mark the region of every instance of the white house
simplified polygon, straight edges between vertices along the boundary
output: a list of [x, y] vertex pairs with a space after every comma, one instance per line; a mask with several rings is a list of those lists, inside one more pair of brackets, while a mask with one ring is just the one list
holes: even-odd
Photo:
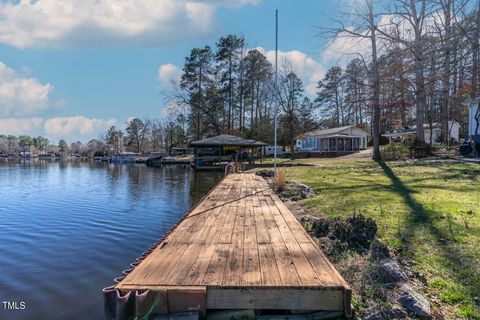
[[468, 134], [471, 138], [474, 134], [475, 136], [475, 132], [477, 125], [477, 119], [479, 123], [478, 135], [480, 135], [480, 111], [478, 107], [479, 107], [480, 99], [472, 100], [470, 104], [469, 111], [469, 123]]
[[317, 130], [303, 134], [303, 135], [297, 138], [296, 149], [300, 152], [308, 151], [309, 152], [325, 152], [346, 153], [358, 151], [367, 147], [367, 139], [368, 135], [366, 131], [353, 125], [341, 127]]
[[[395, 142], [411, 142], [413, 143], [416, 137], [416, 126], [411, 127], [413, 128], [404, 129], [400, 131], [381, 135], [387, 137], [388, 137], [390, 143]], [[430, 128], [430, 124], [424, 124], [424, 140], [426, 143], [430, 143], [430, 132], [432, 131], [431, 137], [432, 142], [436, 142], [440, 140], [441, 132], [440, 123], [434, 122], [432, 125], [432, 130]], [[449, 135], [449, 140], [453, 140], [455, 142], [459, 142], [460, 126], [459, 122], [453, 121], [448, 121]]]
[[[262, 150], [263, 156], [269, 157], [267, 156], [273, 156], [275, 153], [275, 146], [271, 145], [267, 145], [267, 146], [262, 147]], [[277, 156], [283, 155], [283, 146], [276, 146], [276, 152]]]

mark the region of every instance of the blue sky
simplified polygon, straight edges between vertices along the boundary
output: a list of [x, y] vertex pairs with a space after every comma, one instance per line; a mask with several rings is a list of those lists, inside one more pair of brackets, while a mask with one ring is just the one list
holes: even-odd
[[0, 6], [0, 133], [43, 135], [55, 141], [62, 137], [70, 141], [79, 140], [85, 142], [92, 138], [98, 138], [107, 127], [113, 124], [122, 126], [130, 116], [161, 118], [165, 100], [163, 93], [169, 90], [169, 80], [177, 78], [185, 58], [193, 47], [209, 44], [213, 46], [220, 36], [232, 33], [245, 36], [249, 47], [260, 47], [273, 60], [274, 38], [274, 11], [279, 8], [279, 47], [282, 57], [288, 58], [304, 81], [308, 94], [313, 94], [315, 82], [322, 77], [326, 69], [341, 57], [332, 49], [324, 51], [315, 26], [327, 26], [332, 23], [327, 17], [335, 17], [341, 9], [345, 9], [350, 1], [318, 0], [216, 0], [212, 1], [152, 0], [139, 1], [129, 0], [106, 0], [93, 4], [93, 0], [41, 0], [32, 3], [23, 0], [18, 3], [3, 2]]

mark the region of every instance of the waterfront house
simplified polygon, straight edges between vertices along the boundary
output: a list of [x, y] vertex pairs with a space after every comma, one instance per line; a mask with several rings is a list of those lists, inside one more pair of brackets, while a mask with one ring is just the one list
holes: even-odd
[[276, 151], [277, 156], [282, 156], [284, 152], [283, 151], [283, 146], [278, 146], [268, 145], [263, 147], [262, 148], [262, 155], [265, 157], [274, 156], [275, 154], [275, 149]]
[[[398, 142], [411, 144], [415, 141], [416, 137], [416, 126], [409, 128], [405, 128], [392, 133], [388, 133], [381, 135], [388, 138], [390, 143]], [[424, 124], [424, 141], [427, 143], [432, 143], [440, 141], [441, 132], [440, 123], [435, 122], [431, 124], [431, 128], [429, 123]], [[457, 121], [449, 121], [448, 123], [449, 133], [449, 141], [455, 143], [459, 143], [460, 125]]]
[[322, 129], [309, 132], [297, 137], [296, 148], [297, 152], [305, 152], [322, 154], [337, 155], [356, 152], [367, 147], [367, 141], [368, 135], [366, 131], [353, 125], [347, 126], [326, 129]]

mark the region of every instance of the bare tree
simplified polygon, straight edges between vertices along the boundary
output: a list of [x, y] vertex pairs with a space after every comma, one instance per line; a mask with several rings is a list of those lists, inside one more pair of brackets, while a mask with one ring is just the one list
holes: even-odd
[[378, 38], [377, 34], [378, 30], [377, 24], [379, 16], [375, 11], [375, 4], [374, 0], [364, 0], [361, 5], [355, 8], [355, 12], [347, 15], [353, 17], [353, 27], [346, 27], [342, 21], [337, 21], [340, 27], [334, 28], [327, 28], [325, 31], [333, 33], [333, 39], [340, 37], [352, 39], [357, 42], [369, 43], [369, 48], [370, 52], [367, 58], [364, 53], [360, 52], [356, 53], [363, 60], [365, 64], [370, 66], [369, 72], [370, 76], [371, 96], [370, 103], [372, 110], [372, 120], [373, 154], [372, 158], [375, 160], [381, 160], [380, 149], [380, 81], [378, 61]]
[[438, 10], [437, 6], [430, 0], [397, 0], [394, 4], [394, 8], [392, 18], [383, 26], [377, 29], [385, 38], [402, 45], [412, 53], [414, 60], [415, 91], [416, 121], [416, 143], [419, 147], [425, 145], [424, 131], [425, 113], [427, 106], [427, 96], [425, 80], [425, 66], [426, 48], [424, 45], [425, 35], [427, 27], [427, 18], [432, 17], [433, 13]]
[[[442, 89], [442, 99], [440, 111], [441, 138], [443, 142], [447, 144], [449, 143], [448, 126], [448, 119], [449, 97], [450, 88], [451, 70], [450, 63], [451, 65], [451, 46], [452, 28], [451, 24], [452, 16], [452, 11], [454, 4], [454, 0], [440, 0], [444, 16], [443, 21], [443, 45], [444, 55]], [[440, 37], [442, 37], [442, 33], [439, 31]]]

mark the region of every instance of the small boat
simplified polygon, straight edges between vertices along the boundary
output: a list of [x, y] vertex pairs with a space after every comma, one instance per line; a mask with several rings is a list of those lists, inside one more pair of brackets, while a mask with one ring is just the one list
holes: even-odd
[[61, 157], [58, 156], [54, 153], [48, 153], [46, 154], [42, 154], [38, 155], [39, 160], [54, 160]]
[[160, 166], [162, 165], [163, 157], [162, 155], [158, 156], [148, 158], [146, 162], [144, 163], [148, 166]]
[[140, 155], [139, 153], [128, 152], [124, 152], [122, 153], [121, 153], [117, 156], [113, 156], [109, 158], [109, 162], [114, 163], [135, 163], [136, 159], [136, 157]]

